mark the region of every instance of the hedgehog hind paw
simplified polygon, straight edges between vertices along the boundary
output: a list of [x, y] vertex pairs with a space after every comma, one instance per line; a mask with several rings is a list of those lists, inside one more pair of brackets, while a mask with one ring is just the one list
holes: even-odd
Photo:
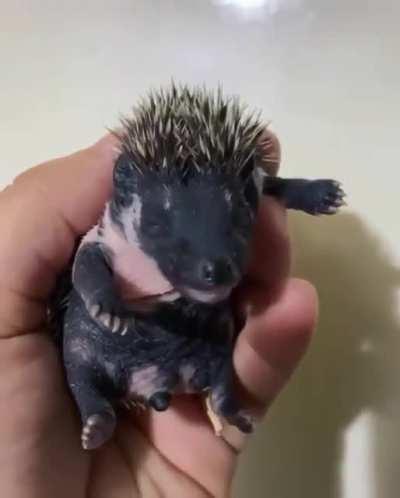
[[94, 414], [88, 417], [82, 430], [81, 438], [82, 446], [85, 450], [91, 450], [99, 448], [109, 440], [114, 432], [115, 426], [116, 424], [115, 415], [107, 411]]

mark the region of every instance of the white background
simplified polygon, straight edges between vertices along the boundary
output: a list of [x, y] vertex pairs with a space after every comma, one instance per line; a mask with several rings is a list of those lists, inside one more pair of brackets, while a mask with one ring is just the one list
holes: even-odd
[[190, 82], [223, 83], [226, 91], [240, 94], [250, 105], [261, 108], [281, 138], [284, 158], [282, 172], [285, 176], [334, 177], [342, 181], [349, 196], [349, 207], [336, 218], [314, 220], [304, 215], [290, 215], [295, 257], [294, 273], [314, 281], [321, 296], [321, 318], [317, 336], [300, 370], [273, 408], [244, 457], [236, 488], [236, 497], [271, 498], [398, 498], [400, 486], [400, 346], [398, 301], [400, 240], [399, 213], [400, 149], [400, 29], [400, 4], [393, 0], [313, 0], [159, 1], [110, 0], [60, 1], [40, 0], [0, 1], [0, 186], [4, 186], [19, 172], [33, 164], [89, 144], [103, 134], [105, 127], [116, 125], [119, 113], [126, 111], [149, 86], [167, 82], [171, 79]]

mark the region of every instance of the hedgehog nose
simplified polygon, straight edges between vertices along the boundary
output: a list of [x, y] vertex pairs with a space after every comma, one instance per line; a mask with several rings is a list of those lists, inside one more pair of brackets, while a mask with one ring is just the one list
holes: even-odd
[[203, 261], [200, 266], [200, 275], [203, 281], [207, 285], [222, 285], [231, 283], [233, 279], [234, 275], [233, 265], [230, 261], [223, 259], [213, 261]]

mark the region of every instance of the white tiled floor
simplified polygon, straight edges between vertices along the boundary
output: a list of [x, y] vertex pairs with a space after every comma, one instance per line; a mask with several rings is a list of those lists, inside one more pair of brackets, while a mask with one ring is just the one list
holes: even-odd
[[0, 0], [0, 185], [4, 185], [27, 166], [85, 145], [102, 134], [105, 126], [115, 125], [119, 112], [125, 112], [149, 86], [166, 82], [171, 78], [191, 82], [222, 83], [227, 91], [241, 94], [250, 105], [261, 108], [281, 138], [284, 156], [283, 173], [288, 176], [333, 176], [343, 181], [350, 198], [347, 213], [330, 220], [291, 216], [295, 253], [295, 272], [313, 280], [321, 294], [321, 323], [311, 351], [295, 379], [273, 408], [264, 427], [246, 455], [237, 482], [237, 496], [257, 498], [398, 498], [400, 445], [400, 349], [398, 301], [400, 241], [399, 219], [400, 145], [399, 137], [400, 89], [400, 5], [397, 1], [347, 0], [167, 0], [163, 1], [105, 0], [68, 1], [32, 0], [9, 2]]

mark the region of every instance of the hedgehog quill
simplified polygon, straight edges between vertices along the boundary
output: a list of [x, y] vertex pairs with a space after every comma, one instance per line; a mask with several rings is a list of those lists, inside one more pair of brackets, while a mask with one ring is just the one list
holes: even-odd
[[209, 407], [214, 416], [246, 433], [252, 431], [253, 422], [242, 406], [235, 389], [232, 355], [237, 336], [230, 294], [240, 282], [246, 270], [253, 227], [261, 198], [265, 195], [273, 196], [290, 209], [296, 209], [313, 215], [334, 214], [343, 203], [344, 193], [338, 182], [329, 179], [315, 180], [278, 178], [265, 161], [266, 126], [257, 115], [247, 112], [237, 98], [225, 97], [222, 92], [172, 84], [167, 87], [150, 93], [134, 110], [132, 118], [122, 118], [122, 128], [117, 133], [121, 149], [113, 172], [113, 192], [98, 223], [81, 239], [63, 286], [59, 287], [50, 311], [60, 340], [67, 381], [82, 418], [82, 446], [86, 449], [98, 448], [111, 438], [117, 422], [116, 409], [121, 402], [134, 402], [159, 411], [168, 409], [172, 396], [187, 393], [197, 393], [207, 399]]

